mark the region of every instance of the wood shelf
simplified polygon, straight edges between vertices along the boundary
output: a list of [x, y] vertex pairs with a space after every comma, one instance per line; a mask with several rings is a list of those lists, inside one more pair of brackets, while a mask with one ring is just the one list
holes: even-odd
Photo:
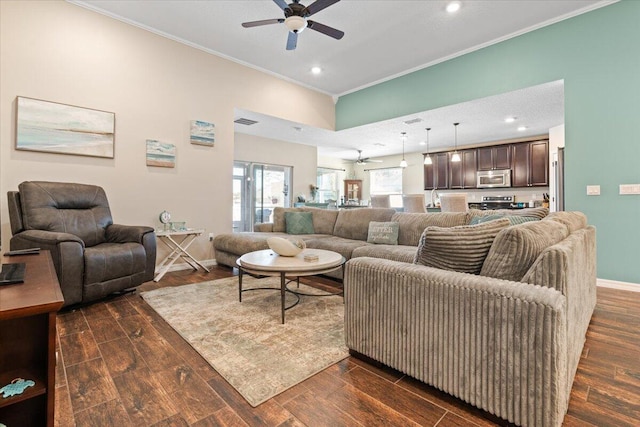
[[5, 398], [4, 399], [0, 393], [0, 408], [21, 402], [22, 401], [41, 395], [46, 394], [47, 390], [45, 378], [34, 371], [25, 368], [0, 373], [0, 388], [12, 382], [16, 378], [22, 378], [26, 380], [33, 380], [35, 385], [26, 389], [23, 393]]
[[16, 378], [35, 381], [35, 385], [28, 388], [21, 394], [5, 398], [0, 397], [0, 422], [8, 426], [16, 425], [25, 426], [54, 426], [55, 386], [55, 365], [56, 313], [62, 306], [64, 301], [49, 251], [42, 251], [36, 255], [26, 255], [2, 258], [2, 263], [24, 262], [26, 265], [24, 283], [8, 285], [0, 287], [0, 388]]

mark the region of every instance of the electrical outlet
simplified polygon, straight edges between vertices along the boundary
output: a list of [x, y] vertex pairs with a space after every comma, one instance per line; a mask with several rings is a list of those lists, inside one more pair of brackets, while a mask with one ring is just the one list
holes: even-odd
[[213, 241], [214, 237], [214, 233], [209, 233], [208, 238], [209, 236], [209, 241]]
[[587, 195], [593, 196], [600, 195], [600, 185], [587, 185], [586, 190], [587, 188]]
[[636, 195], [640, 194], [640, 184], [622, 184], [620, 185], [619, 186], [619, 194], [622, 195]]

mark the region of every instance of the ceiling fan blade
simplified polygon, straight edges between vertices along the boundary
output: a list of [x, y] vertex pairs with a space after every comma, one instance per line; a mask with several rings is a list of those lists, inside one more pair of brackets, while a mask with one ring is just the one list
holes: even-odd
[[306, 7], [304, 11], [305, 12], [305, 16], [310, 16], [336, 3], [341, 0], [318, 0]]
[[295, 33], [291, 31], [289, 31], [288, 36], [286, 48], [286, 50], [295, 50], [297, 45], [297, 43], [298, 33]]
[[287, 11], [285, 10], [289, 8], [289, 7], [285, 0], [273, 0], [283, 11]]
[[266, 25], [273, 24], [281, 23], [285, 22], [283, 18], [279, 18], [277, 19], [273, 19], [254, 21], [242, 23], [242, 27], [248, 28], [253, 27]]
[[312, 29], [319, 32], [338, 40], [344, 36], [344, 32], [317, 22], [315, 21], [308, 20], [307, 23], [308, 28]]

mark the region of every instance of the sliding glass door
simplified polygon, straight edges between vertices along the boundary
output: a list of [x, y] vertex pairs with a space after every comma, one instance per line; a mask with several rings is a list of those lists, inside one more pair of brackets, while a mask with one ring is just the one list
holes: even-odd
[[276, 165], [242, 162], [234, 162], [233, 191], [233, 227], [234, 231], [253, 231], [253, 223], [272, 222], [274, 207], [290, 207], [290, 191], [292, 182], [292, 167]]

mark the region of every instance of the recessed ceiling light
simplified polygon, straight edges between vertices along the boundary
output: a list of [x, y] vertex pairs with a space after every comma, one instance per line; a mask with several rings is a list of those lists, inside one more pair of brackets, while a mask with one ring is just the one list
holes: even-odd
[[510, 123], [514, 122], [517, 118], [515, 117], [508, 117], [505, 119], [505, 123]]
[[318, 66], [315, 66], [311, 68], [311, 72], [315, 75], [317, 75], [321, 73], [322, 72], [322, 68]]
[[419, 141], [419, 145], [424, 146], [422, 145], [426, 145], [426, 142], [425, 141], [421, 141], [420, 143]]
[[525, 126], [521, 126], [516, 129], [519, 131], [524, 131], [528, 128]]
[[303, 130], [303, 128], [299, 126], [293, 126], [293, 129], [299, 132], [302, 132]]
[[451, 13], [455, 13], [456, 12], [460, 9], [461, 5], [459, 1], [453, 1], [448, 4], [446, 8], [447, 12]]

